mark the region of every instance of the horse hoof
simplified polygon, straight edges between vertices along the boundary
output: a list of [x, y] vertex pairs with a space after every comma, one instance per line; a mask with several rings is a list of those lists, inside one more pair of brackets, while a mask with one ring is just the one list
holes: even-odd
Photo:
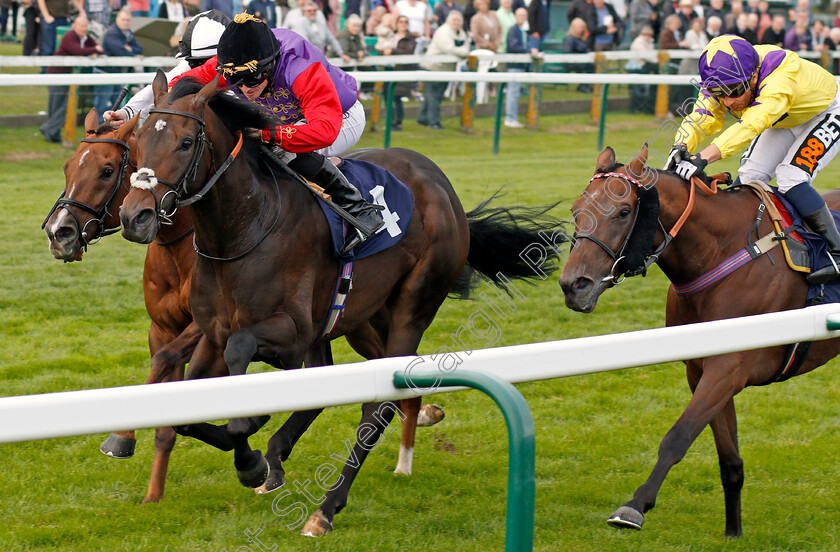
[[309, 537], [318, 537], [332, 532], [333, 528], [332, 523], [324, 516], [323, 512], [319, 509], [312, 515], [306, 523], [301, 532], [301, 535]]
[[270, 472], [270, 468], [267, 460], [260, 454], [260, 459], [255, 467], [247, 470], [237, 470], [237, 475], [241, 484], [247, 487], [256, 488], [264, 484], [267, 480]]
[[124, 459], [132, 457], [135, 451], [136, 440], [123, 437], [116, 434], [110, 434], [100, 446], [100, 451], [105, 455], [113, 458]]
[[421, 427], [428, 427], [436, 424], [445, 418], [445, 413], [438, 405], [430, 404], [423, 404], [418, 415], [417, 425]]
[[641, 529], [644, 522], [644, 515], [637, 510], [628, 506], [623, 506], [618, 509], [608, 518], [607, 522], [610, 526], [618, 528], [627, 528], [639, 530]]
[[270, 470], [269, 476], [263, 484], [255, 489], [255, 493], [259, 495], [263, 494], [267, 494], [276, 490], [284, 486], [285, 482], [284, 471], [275, 469], [276, 470]]

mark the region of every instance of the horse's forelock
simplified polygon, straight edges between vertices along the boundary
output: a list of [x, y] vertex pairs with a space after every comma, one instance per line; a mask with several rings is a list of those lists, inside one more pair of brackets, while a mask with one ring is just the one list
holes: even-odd
[[620, 168], [624, 167], [624, 164], [617, 162], [606, 167], [600, 168], [599, 167], [598, 172], [613, 172]]
[[117, 127], [112, 126], [110, 122], [105, 122], [97, 128], [88, 134], [90, 134], [98, 136], [113, 132], [117, 130]]

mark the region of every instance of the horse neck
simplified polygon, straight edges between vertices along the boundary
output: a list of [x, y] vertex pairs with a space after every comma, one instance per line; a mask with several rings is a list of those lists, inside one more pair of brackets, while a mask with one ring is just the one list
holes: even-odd
[[[294, 185], [275, 172], [274, 177], [254, 169], [243, 154], [237, 157], [203, 199], [193, 205], [193, 220], [198, 245], [209, 250], [210, 254], [220, 256], [233, 255], [250, 246], [270, 229], [276, 219], [280, 227], [287, 219], [290, 223], [305, 218], [298, 198], [303, 190], [302, 186]], [[216, 165], [224, 160], [217, 155]], [[208, 172], [207, 179], [213, 176]]]
[[[693, 208], [677, 235], [663, 252], [658, 261], [659, 266], [673, 283], [680, 284], [690, 281], [714, 268], [723, 260], [732, 254], [734, 241], [745, 241], [746, 229], [750, 222], [745, 219], [754, 217], [754, 210], [746, 205], [735, 206], [748, 198], [743, 196], [736, 198], [729, 194], [718, 193], [710, 196], [697, 188]], [[677, 177], [660, 173], [660, 178], [656, 185], [660, 199], [660, 219], [666, 230], [670, 231], [686, 209], [689, 199], [689, 184]], [[664, 238], [660, 230], [657, 240]]]

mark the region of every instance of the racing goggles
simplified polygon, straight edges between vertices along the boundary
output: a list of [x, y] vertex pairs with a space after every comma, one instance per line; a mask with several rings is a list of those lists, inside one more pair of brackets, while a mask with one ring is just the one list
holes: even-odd
[[751, 89], [749, 81], [742, 81], [744, 82], [730, 85], [722, 85], [706, 87], [706, 91], [711, 95], [717, 98], [727, 97], [728, 98], [732, 98], [741, 96]]
[[244, 86], [250, 88], [254, 88], [260, 85], [268, 76], [266, 72], [255, 74], [245, 74], [233, 83], [237, 86]]

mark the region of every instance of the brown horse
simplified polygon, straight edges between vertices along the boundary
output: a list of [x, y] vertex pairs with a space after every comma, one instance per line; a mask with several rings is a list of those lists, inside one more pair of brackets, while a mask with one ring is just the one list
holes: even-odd
[[[133, 134], [138, 119], [133, 119], [117, 130], [107, 125], [97, 127], [98, 115], [93, 108], [85, 118], [86, 136], [74, 154], [64, 163], [65, 189], [44, 223], [51, 251], [56, 258], [67, 262], [80, 261], [88, 245], [119, 228], [120, 224], [117, 209], [130, 188], [129, 180], [136, 167], [136, 149]], [[163, 227], [157, 239], [148, 247], [144, 265], [143, 286], [146, 309], [150, 317], [149, 346], [152, 358], [150, 374], [146, 384], [183, 378], [183, 370], [197, 344], [201, 334], [193, 320], [189, 306], [190, 277], [195, 263], [195, 254], [190, 240], [186, 239], [192, 232], [192, 221], [187, 209], [171, 217], [170, 224]], [[172, 428], [157, 428], [155, 434], [155, 455], [150, 479], [144, 502], [157, 502], [163, 497], [169, 459], [176, 435]], [[111, 434], [99, 448], [104, 454], [117, 458], [127, 458], [133, 455], [136, 441], [134, 431]], [[223, 361], [218, 361], [213, 372], [216, 376], [228, 373]]]
[[[177, 196], [178, 204], [192, 201], [196, 245], [199, 250], [191, 301], [195, 318], [204, 333], [191, 362], [186, 378], [202, 377], [204, 358], [222, 352], [231, 374], [244, 374], [252, 360], [261, 360], [279, 368], [300, 368], [305, 352], [319, 341], [339, 273], [339, 264], [333, 255], [327, 224], [312, 193], [275, 161], [262, 155], [258, 141], [245, 140], [241, 156], [242, 130], [275, 124], [261, 109], [217, 91], [218, 79], [204, 87], [182, 79], [168, 95], [165, 76], [160, 71], [154, 82], [155, 107], [137, 137], [140, 152], [138, 177], [120, 209], [124, 236], [138, 242], [153, 240], [159, 228], [158, 213], [170, 211]], [[353, 151], [352, 158], [370, 161], [391, 171], [414, 192], [414, 213], [400, 243], [355, 263], [353, 283], [341, 320], [330, 338], [345, 335], [350, 345], [365, 358], [415, 355], [423, 334], [450, 291], [468, 292], [470, 280], [467, 265], [497, 280], [537, 276], [518, 254], [539, 238], [532, 214], [481, 208], [468, 220], [447, 177], [430, 159], [408, 149]], [[234, 447], [234, 465], [243, 484], [271, 491], [282, 485], [283, 439], [276, 434], [269, 442], [266, 457], [249, 447], [247, 435], [260, 420], [236, 419], [221, 428], [199, 423], [176, 429], [220, 448]], [[303, 534], [320, 535], [331, 531], [334, 515], [346, 505], [348, 491], [364, 460], [396, 413], [395, 405], [365, 404], [357, 440], [340, 476], [303, 528]], [[412, 435], [420, 404], [419, 398], [403, 401], [404, 426]], [[300, 426], [308, 425], [318, 412], [293, 414]]]
[[[646, 168], [647, 147], [627, 166], [616, 164], [613, 149], [607, 148], [597, 158], [595, 176], [573, 207], [577, 239], [560, 279], [567, 306], [576, 311], [592, 313], [601, 294], [625, 274], [639, 273], [654, 259], [672, 284], [667, 296], [666, 325], [673, 326], [805, 307], [807, 286], [803, 276], [788, 269], [780, 246], [753, 260], [721, 280], [693, 294], [679, 294], [675, 288], [695, 281], [747, 246], [747, 236], [756, 236], [754, 229], [760, 201], [750, 190], [737, 188], [716, 194], [689, 191], [702, 183], [689, 184], [672, 173]], [[679, 462], [706, 425], [711, 425], [719, 458], [725, 500], [726, 536], [741, 535], [741, 490], [744, 479], [743, 462], [739, 454], [734, 396], [747, 386], [766, 384], [776, 379], [787, 349], [786, 345], [686, 361], [688, 381], [693, 395], [687, 408], [661, 441], [657, 463], [646, 482], [638, 488], [632, 499], [610, 516], [609, 525], [641, 529], [645, 513], [654, 506], [659, 489], [672, 466]], [[810, 372], [840, 353], [840, 339], [815, 342], [798, 374]], [[833, 209], [840, 203], [840, 191], [834, 190], [824, 196]], [[769, 218], [764, 216], [756, 235], [765, 236], [772, 230]], [[665, 243], [666, 232], [674, 238]]]

